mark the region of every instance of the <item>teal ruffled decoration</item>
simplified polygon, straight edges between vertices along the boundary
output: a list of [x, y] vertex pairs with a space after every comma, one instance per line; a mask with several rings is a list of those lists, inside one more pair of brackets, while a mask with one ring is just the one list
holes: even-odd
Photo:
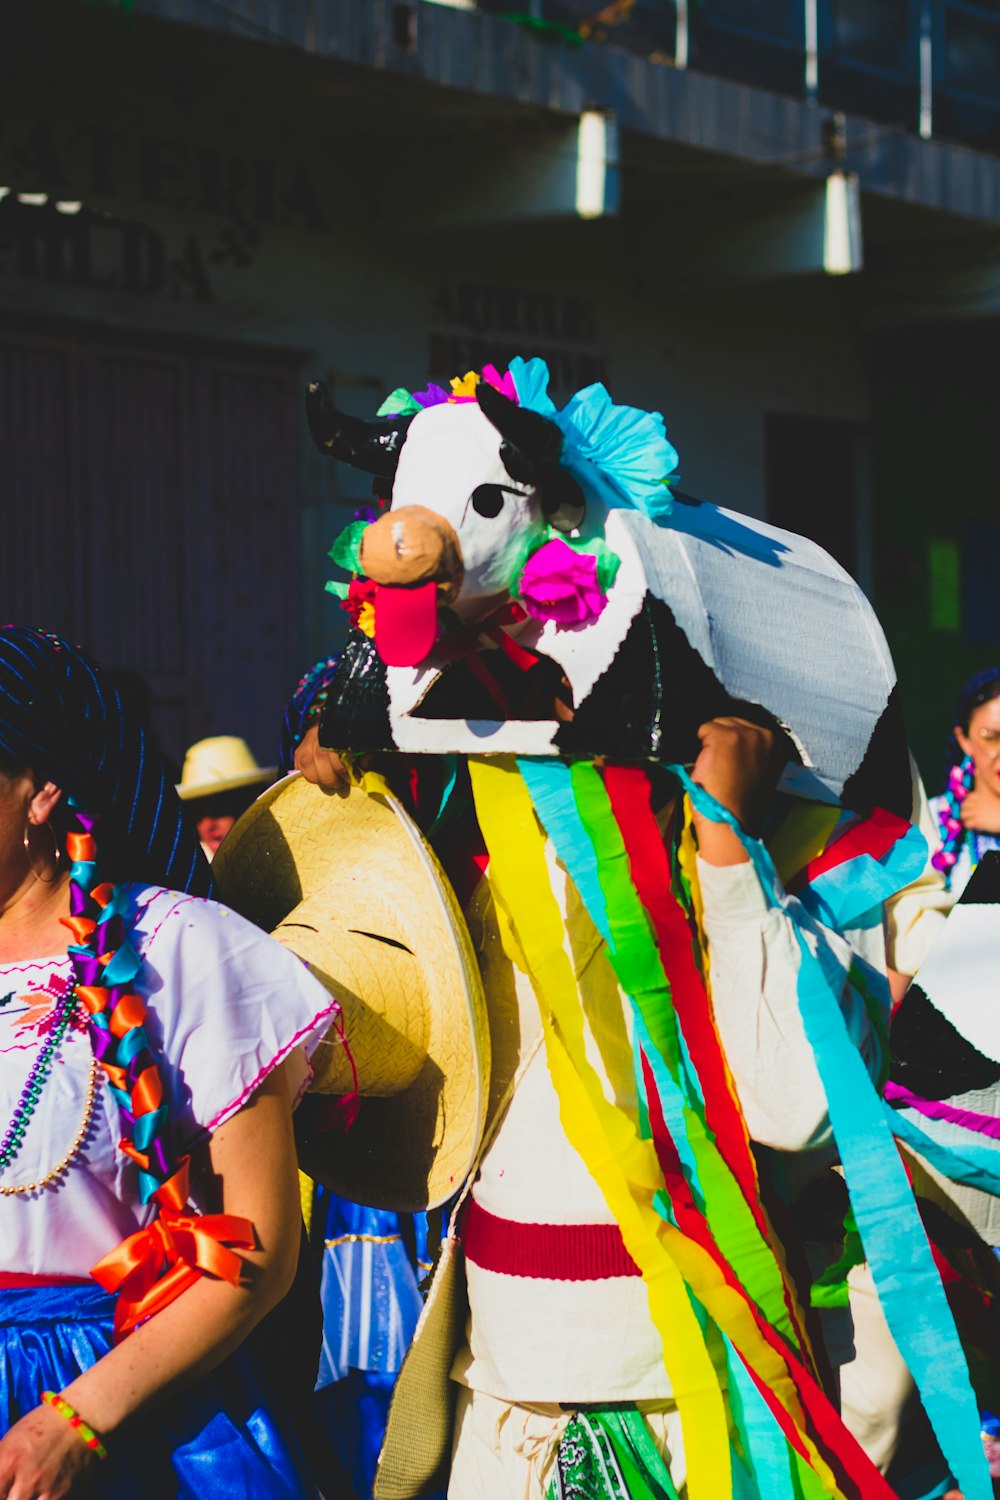
[[668, 518], [673, 504], [667, 481], [677, 466], [678, 454], [667, 438], [662, 415], [614, 404], [604, 385], [597, 382], [576, 393], [562, 410], [557, 410], [548, 393], [549, 372], [545, 361], [537, 357], [527, 361], [515, 356], [509, 366], [520, 404], [556, 422], [564, 434], [563, 462], [571, 466], [575, 458], [595, 465], [620, 498], [619, 503], [638, 509], [656, 523]]

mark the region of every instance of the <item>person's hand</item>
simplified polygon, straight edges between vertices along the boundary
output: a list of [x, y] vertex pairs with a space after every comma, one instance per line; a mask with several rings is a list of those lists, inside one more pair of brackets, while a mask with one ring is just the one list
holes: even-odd
[[66, 1420], [47, 1405], [40, 1405], [15, 1423], [0, 1441], [0, 1500], [60, 1500], [83, 1493], [88, 1479], [100, 1460], [86, 1445]]
[[738, 717], [719, 717], [701, 725], [698, 732], [702, 748], [692, 770], [692, 778], [734, 815], [744, 828], [750, 829], [776, 785], [784, 765], [783, 749], [776, 732]]
[[319, 742], [319, 730], [316, 724], [308, 729], [295, 752], [294, 765], [306, 780], [320, 787], [329, 794], [346, 795], [351, 785], [351, 776], [341, 756], [336, 752], [322, 747]]
[[[753, 831], [760, 813], [777, 784], [786, 759], [784, 747], [774, 731], [737, 717], [720, 717], [702, 724], [698, 731], [701, 749], [692, 771], [692, 778], [726, 808], [747, 831]], [[747, 856], [734, 832], [724, 824], [715, 823], [695, 812], [694, 817], [701, 856], [710, 863], [724, 865], [744, 862]]]
[[961, 804], [959, 816], [964, 828], [985, 833], [1000, 834], [1000, 798], [988, 791], [973, 789], [966, 796]]

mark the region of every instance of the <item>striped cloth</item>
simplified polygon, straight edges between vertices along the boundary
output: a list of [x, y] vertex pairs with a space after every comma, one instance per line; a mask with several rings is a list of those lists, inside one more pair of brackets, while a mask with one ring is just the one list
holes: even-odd
[[184, 823], [181, 806], [161, 757], [137, 719], [127, 713], [112, 682], [89, 656], [54, 634], [11, 625], [0, 627], [0, 768], [5, 760], [9, 769], [27, 767], [44, 780], [51, 780], [89, 811], [100, 814], [101, 868], [108, 878], [165, 886], [197, 895], [211, 895], [211, 873], [193, 831]]

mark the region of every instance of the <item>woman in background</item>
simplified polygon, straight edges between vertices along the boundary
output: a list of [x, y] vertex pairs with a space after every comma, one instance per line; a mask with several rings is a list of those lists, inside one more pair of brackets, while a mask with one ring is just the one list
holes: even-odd
[[955, 710], [947, 788], [943, 794], [931, 800], [931, 809], [938, 825], [940, 845], [933, 856], [933, 864], [944, 876], [952, 897], [957, 900], [984, 852], [1000, 848], [1000, 667], [991, 667], [977, 674], [964, 686]]

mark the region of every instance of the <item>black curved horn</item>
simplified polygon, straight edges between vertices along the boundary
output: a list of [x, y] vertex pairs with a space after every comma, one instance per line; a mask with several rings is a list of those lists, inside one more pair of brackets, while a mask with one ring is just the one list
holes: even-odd
[[379, 477], [390, 478], [394, 476], [400, 453], [412, 416], [398, 416], [371, 422], [337, 411], [324, 382], [314, 381], [309, 384], [306, 395], [306, 410], [311, 435], [318, 448], [328, 457], [338, 459]]
[[534, 486], [547, 524], [557, 531], [569, 533], [581, 526], [587, 504], [581, 486], [559, 462], [563, 444], [563, 435], [557, 425], [537, 412], [521, 407], [485, 381], [480, 380], [476, 388], [477, 399], [484, 414], [501, 435], [500, 457], [509, 476], [517, 482]]
[[562, 450], [563, 436], [557, 425], [540, 414], [520, 406], [483, 379], [476, 385], [476, 396], [481, 410], [502, 437], [500, 457], [510, 477], [521, 483], [538, 484], [546, 471], [557, 465]]

